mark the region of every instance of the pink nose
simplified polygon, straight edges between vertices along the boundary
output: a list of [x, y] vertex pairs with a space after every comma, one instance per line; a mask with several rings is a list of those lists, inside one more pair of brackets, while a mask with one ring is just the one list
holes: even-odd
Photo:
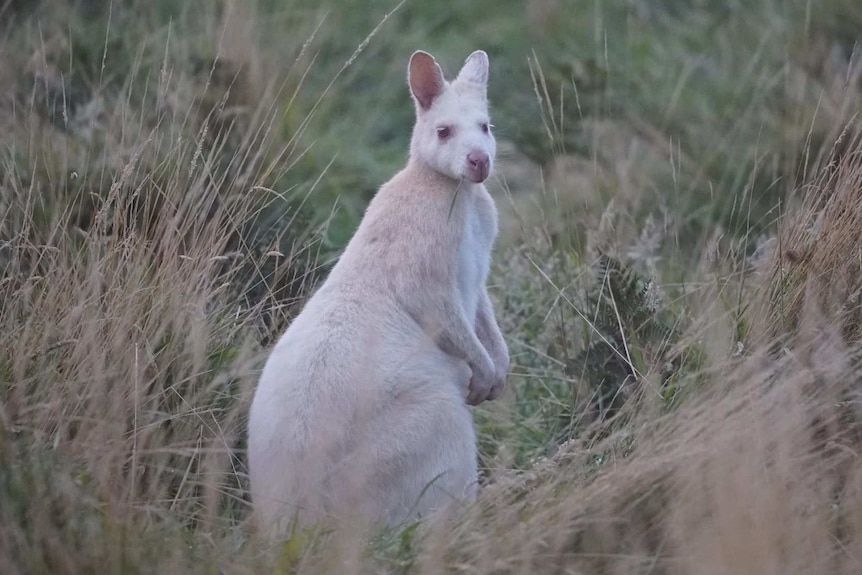
[[481, 183], [488, 177], [489, 173], [490, 161], [487, 153], [480, 151], [470, 151], [467, 156], [467, 175], [470, 180], [476, 183]]

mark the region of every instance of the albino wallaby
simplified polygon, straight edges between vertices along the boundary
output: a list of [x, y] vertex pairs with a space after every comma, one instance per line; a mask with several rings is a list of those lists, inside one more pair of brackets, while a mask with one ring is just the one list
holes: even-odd
[[264, 367], [250, 410], [248, 447], [251, 493], [258, 522], [269, 533], [280, 534], [294, 520], [304, 525], [346, 515], [394, 524], [424, 516], [452, 501], [474, 500], [477, 480], [477, 450], [472, 418], [467, 406], [498, 397], [505, 383], [510, 356], [495, 318], [486, 286], [492, 248], [497, 234], [497, 208], [483, 184], [492, 170], [496, 146], [490, 128], [486, 94], [489, 63], [485, 51], [470, 54], [456, 79], [449, 84], [432, 55], [417, 50], [409, 61], [408, 82], [417, 110], [407, 166], [382, 187], [370, 203], [358, 229], [327, 278], [279, 340]]

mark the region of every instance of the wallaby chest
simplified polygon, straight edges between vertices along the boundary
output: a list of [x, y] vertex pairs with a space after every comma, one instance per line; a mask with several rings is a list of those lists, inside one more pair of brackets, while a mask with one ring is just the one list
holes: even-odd
[[480, 295], [489, 273], [491, 251], [497, 232], [497, 213], [493, 201], [484, 188], [479, 188], [466, 199], [463, 235], [458, 250], [457, 269], [458, 286], [465, 314], [471, 318], [475, 316]]

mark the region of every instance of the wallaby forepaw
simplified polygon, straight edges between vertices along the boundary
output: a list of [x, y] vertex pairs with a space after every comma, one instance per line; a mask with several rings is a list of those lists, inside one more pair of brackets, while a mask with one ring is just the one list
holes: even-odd
[[505, 385], [505, 377], [483, 378], [478, 377], [474, 374], [470, 381], [467, 399], [467, 404], [473, 406], [479, 405], [485, 401], [496, 399], [502, 392]]
[[487, 398], [489, 401], [497, 399], [501, 395], [505, 388], [506, 382], [505, 376], [503, 379], [497, 381], [491, 388]]

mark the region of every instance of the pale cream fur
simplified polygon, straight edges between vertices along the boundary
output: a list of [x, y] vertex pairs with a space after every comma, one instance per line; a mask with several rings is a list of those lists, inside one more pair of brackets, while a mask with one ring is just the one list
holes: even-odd
[[486, 289], [492, 247], [497, 234], [497, 210], [483, 183], [491, 168], [496, 147], [488, 125], [486, 90], [489, 59], [479, 50], [468, 58], [455, 81], [448, 83], [431, 55], [418, 51], [411, 57], [408, 78], [417, 111], [408, 164], [378, 191], [338, 263], [279, 340], [264, 367], [250, 411], [248, 447], [251, 490], [255, 516], [267, 533], [280, 534], [294, 519], [303, 525], [355, 516], [391, 524], [425, 516], [453, 501], [473, 501], [477, 479], [477, 452], [472, 417], [468, 407], [498, 396], [504, 386], [510, 359]]

